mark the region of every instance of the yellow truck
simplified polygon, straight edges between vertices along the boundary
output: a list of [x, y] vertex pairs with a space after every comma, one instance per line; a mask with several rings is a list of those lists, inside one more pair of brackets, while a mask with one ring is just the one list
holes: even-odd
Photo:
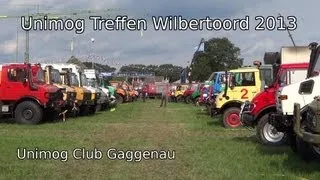
[[57, 64], [50, 64], [55, 70], [57, 76], [59, 71], [59, 73], [61, 78], [62, 84], [68, 86], [76, 91], [75, 102], [76, 107], [77, 105], [77, 110], [78, 110], [77, 114], [82, 115], [89, 115], [90, 113], [90, 108], [91, 96], [91, 91], [87, 90], [87, 89], [82, 87], [80, 82], [78, 80], [77, 74], [70, 72], [72, 71], [63, 64], [55, 63]]
[[242, 126], [239, 114], [240, 114], [241, 107], [245, 101], [251, 101], [255, 95], [262, 91], [265, 87], [264, 84], [265, 80], [273, 79], [273, 74], [272, 65], [261, 65], [261, 62], [255, 61], [254, 63], [255, 67], [244, 67], [228, 71], [225, 75], [229, 74], [227, 79], [226, 86], [223, 92], [220, 93], [216, 98], [214, 105], [212, 106], [212, 110], [214, 115], [222, 114], [223, 118], [222, 120], [225, 127], [230, 128], [234, 128]]
[[63, 84], [59, 71], [60, 70], [55, 69], [54, 70], [52, 65], [42, 64], [41, 63], [41, 68], [44, 70], [45, 80], [48, 83], [54, 83], [52, 84], [62, 89], [63, 89], [63, 100], [64, 100], [66, 104], [65, 109], [69, 111], [68, 112], [72, 113], [72, 115], [76, 115], [78, 110], [78, 109], [75, 103], [76, 103], [76, 96], [77, 94], [75, 89], [66, 84]]

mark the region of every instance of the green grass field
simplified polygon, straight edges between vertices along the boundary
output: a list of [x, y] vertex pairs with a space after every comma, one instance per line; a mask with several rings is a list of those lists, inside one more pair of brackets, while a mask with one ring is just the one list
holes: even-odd
[[[91, 117], [83, 117], [75, 119], [69, 119], [63, 123], [50, 123], [34, 126], [30, 126], [2, 123], [0, 133], [0, 179], [119, 179], [247, 179], [320, 179], [320, 165], [314, 162], [308, 164], [303, 161], [287, 147], [264, 147], [257, 142], [254, 130], [242, 129], [224, 129], [218, 119], [212, 119], [198, 108], [191, 105], [171, 103], [166, 109], [158, 107], [160, 101], [150, 100], [144, 103], [138, 102], [119, 105], [115, 112], [105, 111]], [[129, 162], [125, 160], [112, 160], [107, 157], [106, 151], [111, 148], [122, 150], [175, 150], [175, 160], [142, 160], [138, 162]], [[67, 162], [60, 160], [31, 159], [19, 160], [17, 148], [35, 149], [65, 151], [69, 152]], [[84, 148], [88, 150], [97, 149], [103, 151], [103, 157], [99, 160], [77, 160], [71, 155], [75, 148]]]

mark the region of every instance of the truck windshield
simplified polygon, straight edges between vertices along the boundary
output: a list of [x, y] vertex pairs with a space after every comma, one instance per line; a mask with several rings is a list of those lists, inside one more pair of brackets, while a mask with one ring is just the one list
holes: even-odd
[[79, 86], [79, 82], [76, 74], [72, 73], [72, 75], [71, 73], [69, 78], [71, 79], [69, 81], [71, 85], [75, 86]]
[[214, 71], [210, 76], [207, 81], [211, 81], [215, 79], [216, 79], [217, 75]]
[[81, 74], [81, 79], [83, 86], [88, 86], [88, 84], [89, 86], [88, 81], [85, 75], [83, 74]]
[[97, 86], [97, 81], [94, 79], [87, 79], [88, 85], [88, 86], [93, 87], [97, 87], [98, 85]]
[[263, 69], [261, 67], [260, 71], [260, 75], [261, 81], [262, 79], [265, 83], [265, 85], [270, 86], [273, 82], [273, 76], [272, 69], [269, 68]]
[[54, 83], [62, 84], [62, 80], [60, 74], [60, 73], [57, 69], [53, 69], [51, 73], [52, 77], [53, 84]]
[[230, 86], [255, 86], [255, 79], [254, 72], [237, 72], [235, 73], [231, 73], [230, 76]]
[[36, 76], [36, 82], [38, 83], [42, 83], [40, 82], [44, 83], [45, 81], [45, 76], [44, 72], [41, 68], [37, 71]]

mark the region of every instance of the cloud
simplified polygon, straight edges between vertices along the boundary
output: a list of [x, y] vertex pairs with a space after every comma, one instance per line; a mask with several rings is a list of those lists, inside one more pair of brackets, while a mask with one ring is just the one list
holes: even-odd
[[[86, 18], [86, 31], [82, 34], [78, 35], [71, 31], [60, 31], [30, 32], [30, 57], [35, 61], [40, 60], [44, 61], [66, 59], [71, 56], [70, 42], [74, 39], [74, 54], [79, 57], [87, 58], [90, 54], [108, 59], [112, 59], [118, 63], [123, 64], [137, 63], [152, 64], [173, 63], [179, 65], [186, 65], [187, 61], [190, 61], [194, 52], [194, 47], [198, 45], [201, 38], [208, 39], [214, 37], [227, 37], [237, 46], [241, 48], [241, 54], [245, 59], [245, 64], [251, 64], [254, 59], [262, 59], [265, 51], [279, 51], [281, 46], [293, 45], [286, 31], [255, 31], [258, 21], [254, 18], [259, 15], [264, 16], [277, 16], [280, 12], [284, 17], [294, 15], [297, 19], [297, 29], [292, 34], [297, 45], [306, 45], [311, 41], [318, 41], [318, 26], [315, 22], [314, 14], [317, 10], [318, 1], [312, 0], [307, 3], [303, 2], [286, 0], [280, 1], [271, 0], [267, 1], [259, 0], [233, 1], [213, 0], [189, 1], [178, 0], [174, 1], [165, 0], [161, 1], [149, 0], [109, 0], [105, 1], [97, 0], [86, 1], [82, 0], [45, 0], [32, 0], [27, 2], [20, 0], [13, 0], [2, 3], [4, 8], [0, 9], [0, 15], [26, 15], [29, 7], [29, 13], [37, 13], [36, 3], [40, 3], [39, 12], [53, 13], [67, 15], [73, 12], [81, 12], [85, 9], [91, 9], [95, 11], [90, 15], [103, 15], [110, 14], [114, 16], [118, 14], [129, 15], [138, 18], [147, 18], [149, 27], [141, 38], [139, 31], [92, 31], [92, 23], [88, 18], [89, 13], [80, 15]], [[151, 16], [166, 16], [168, 15], [181, 15], [186, 18], [204, 18], [208, 16], [215, 18], [226, 19], [244, 18], [247, 14], [250, 18], [250, 31], [168, 31], [156, 31], [152, 29]], [[7, 61], [15, 57], [16, 32], [17, 22], [14, 18], [0, 19], [0, 26], [5, 27], [6, 31], [0, 31], [1, 59]], [[19, 61], [23, 60], [25, 44], [25, 32], [19, 30]], [[106, 11], [111, 8], [120, 8], [122, 11]], [[96, 39], [94, 43], [90, 41], [92, 37]]]
[[6, 41], [0, 44], [0, 49], [1, 53], [6, 54], [11, 54], [16, 52], [16, 45], [17, 45], [16, 41], [12, 40], [8, 40], [10, 41]]

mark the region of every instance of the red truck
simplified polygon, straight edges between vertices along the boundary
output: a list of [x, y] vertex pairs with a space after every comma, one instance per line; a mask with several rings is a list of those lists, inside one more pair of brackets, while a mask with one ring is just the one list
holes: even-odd
[[189, 104], [193, 103], [192, 95], [197, 88], [198, 88], [199, 84], [191, 84], [187, 90], [185, 90], [183, 94], [184, 100], [185, 103]]
[[[51, 114], [51, 112], [61, 112], [61, 107], [64, 103], [63, 99], [63, 95], [60, 89], [54, 85], [46, 84], [40, 84], [36, 82], [33, 75], [32, 70], [31, 64], [21, 64], [17, 63], [15, 64], [6, 64], [0, 65], [0, 96], [1, 116], [4, 117], [8, 116], [15, 118], [15, 121], [22, 124], [37, 124], [43, 120], [45, 115]], [[40, 75], [35, 77], [43, 78], [43, 76], [39, 74]]]
[[253, 98], [251, 102], [247, 101], [243, 104], [240, 113], [241, 121], [244, 126], [255, 127], [257, 132], [257, 136], [259, 140], [262, 144], [271, 145], [280, 145], [286, 142], [287, 138], [286, 134], [276, 131], [274, 127], [269, 124], [269, 114], [276, 111], [276, 94], [279, 88], [288, 84], [298, 82], [302, 79], [305, 78], [304, 73], [306, 75], [309, 63], [305, 60], [302, 60], [298, 63], [291, 63], [281, 64], [280, 56], [274, 61], [279, 63], [274, 64], [274, 81], [270, 84], [266, 84], [265, 90], [259, 93]]

